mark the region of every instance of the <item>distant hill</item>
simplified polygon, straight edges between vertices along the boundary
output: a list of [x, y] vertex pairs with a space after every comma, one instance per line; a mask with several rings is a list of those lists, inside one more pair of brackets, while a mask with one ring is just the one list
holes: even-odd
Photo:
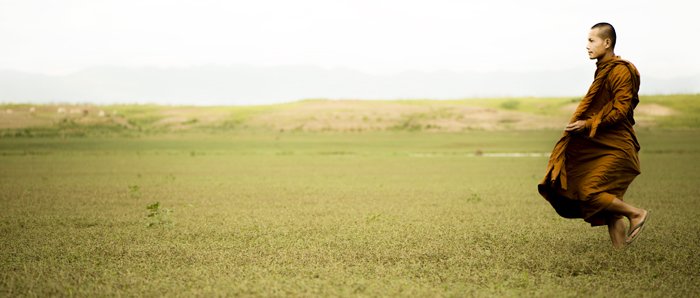
[[[340, 68], [328, 69], [311, 66], [287, 66], [265, 67], [239, 66], [203, 66], [186, 68], [162, 68], [154, 67], [130, 68], [98, 67], [66, 75], [51, 76], [0, 70], [0, 102], [39, 103], [52, 103], [61, 102], [102, 104], [123, 103], [189, 104], [200, 105], [234, 105], [278, 103], [310, 98], [353, 99], [447, 99], [482, 97], [535, 97], [568, 96], [579, 97], [584, 94], [592, 78], [592, 69], [587, 68], [523, 73], [501, 72], [482, 73], [441, 71], [433, 72], [408, 71], [392, 75], [372, 75], [353, 70]], [[659, 79], [643, 76], [641, 93], [648, 94], [700, 93], [700, 75], [673, 79]]]

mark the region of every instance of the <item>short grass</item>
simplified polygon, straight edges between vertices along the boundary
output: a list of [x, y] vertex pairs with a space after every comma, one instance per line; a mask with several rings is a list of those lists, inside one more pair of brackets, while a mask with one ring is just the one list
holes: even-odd
[[419, 296], [695, 296], [700, 290], [700, 231], [700, 171], [700, 132], [696, 130], [641, 130], [643, 173], [632, 185], [625, 199], [653, 211], [651, 221], [636, 244], [623, 251], [612, 251], [605, 228], [591, 228], [582, 221], [561, 219], [535, 190], [546, 164], [547, 156], [507, 157], [476, 153], [518, 152], [547, 153], [561, 132], [555, 131], [432, 133], [417, 132], [323, 133], [238, 132], [214, 134], [169, 134], [128, 137], [37, 138], [0, 138], [0, 295], [7, 296]]

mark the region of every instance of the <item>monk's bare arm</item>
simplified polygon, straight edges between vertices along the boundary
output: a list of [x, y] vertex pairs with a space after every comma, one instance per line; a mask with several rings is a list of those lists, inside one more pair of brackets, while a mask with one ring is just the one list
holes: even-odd
[[610, 86], [612, 90], [613, 98], [613, 108], [609, 114], [602, 118], [599, 127], [604, 127], [612, 125], [626, 118], [633, 104], [634, 96], [634, 88], [635, 88], [631, 72], [626, 66], [622, 65], [616, 67], [611, 72], [608, 78], [610, 81]]

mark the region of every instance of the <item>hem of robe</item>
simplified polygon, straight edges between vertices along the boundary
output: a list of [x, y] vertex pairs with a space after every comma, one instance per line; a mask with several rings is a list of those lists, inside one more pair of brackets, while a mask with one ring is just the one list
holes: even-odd
[[572, 199], [561, 194], [557, 191], [558, 187], [558, 181], [552, 185], [545, 183], [538, 184], [538, 191], [550, 204], [561, 217], [572, 219], [576, 219], [580, 218], [589, 223], [592, 227], [606, 225], [612, 218], [616, 218], [621, 216], [611, 213], [605, 211], [615, 198], [622, 200], [621, 196], [618, 196], [605, 192], [597, 194], [592, 200], [598, 201], [595, 208], [586, 208], [595, 204], [589, 204], [585, 201]]
[[597, 195], [595, 199], [598, 203], [598, 207], [593, 210], [588, 217], [583, 220], [591, 224], [591, 226], [596, 226], [607, 225], [611, 217], [617, 217], [617, 215], [610, 213], [605, 211], [612, 203], [617, 196], [605, 192]]

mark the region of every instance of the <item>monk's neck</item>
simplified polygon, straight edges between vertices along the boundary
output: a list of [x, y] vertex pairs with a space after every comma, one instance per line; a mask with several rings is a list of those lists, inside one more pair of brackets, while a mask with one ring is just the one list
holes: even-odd
[[599, 65], [608, 61], [612, 59], [617, 56], [612, 51], [608, 51], [610, 52], [607, 52], [602, 56], [597, 59], [597, 63], [595, 64]]

